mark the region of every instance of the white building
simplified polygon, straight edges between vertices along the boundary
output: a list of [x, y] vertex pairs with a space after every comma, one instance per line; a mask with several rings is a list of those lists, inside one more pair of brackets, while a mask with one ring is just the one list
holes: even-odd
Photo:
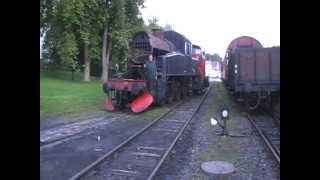
[[217, 61], [206, 61], [205, 69], [206, 71], [206, 76], [210, 77], [209, 78], [209, 81], [214, 81], [216, 79], [220, 79], [221, 77], [221, 63], [220, 63]]

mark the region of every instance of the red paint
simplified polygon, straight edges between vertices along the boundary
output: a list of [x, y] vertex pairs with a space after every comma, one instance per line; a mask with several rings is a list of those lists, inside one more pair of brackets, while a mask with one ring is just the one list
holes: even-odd
[[105, 109], [109, 111], [114, 111], [115, 109], [113, 105], [112, 100], [113, 99], [110, 98], [106, 99], [105, 104]]
[[205, 76], [205, 60], [203, 59], [201, 59], [199, 64], [198, 65], [198, 69], [200, 73], [199, 76], [200, 74], [200, 80], [204, 80]]
[[108, 80], [107, 85], [108, 83], [108, 87], [112, 87], [113, 89], [120, 90], [120, 91], [125, 89], [129, 91], [132, 91], [132, 88], [134, 84], [138, 84], [144, 86], [142, 87], [146, 87], [146, 82], [145, 80], [141, 80], [125, 79], [110, 79], [112, 80]]
[[234, 53], [236, 49], [244, 46], [252, 48], [263, 48], [262, 44], [259, 41], [254, 38], [247, 36], [242, 36], [237, 38], [232, 41], [231, 42], [228, 46], [224, 59], [222, 63], [222, 79], [227, 80], [228, 72], [228, 60], [230, 55]]
[[144, 93], [133, 101], [130, 105], [132, 111], [136, 113], [142, 112], [142, 111], [146, 109], [153, 103], [154, 99], [152, 95], [148, 92], [144, 92]]
[[204, 80], [205, 78], [205, 60], [204, 53], [201, 49], [201, 47], [197, 45], [193, 45], [192, 47], [193, 47], [192, 59], [198, 61], [200, 61], [197, 67], [198, 73], [199, 71], [200, 80]]

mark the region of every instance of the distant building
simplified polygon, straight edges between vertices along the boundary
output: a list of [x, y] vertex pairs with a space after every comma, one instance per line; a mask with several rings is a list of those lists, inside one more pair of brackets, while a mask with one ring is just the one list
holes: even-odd
[[216, 79], [220, 79], [221, 77], [221, 65], [220, 61], [215, 61], [207, 60], [206, 63], [206, 67], [205, 65], [206, 71], [206, 76], [210, 77], [209, 78], [209, 80]]

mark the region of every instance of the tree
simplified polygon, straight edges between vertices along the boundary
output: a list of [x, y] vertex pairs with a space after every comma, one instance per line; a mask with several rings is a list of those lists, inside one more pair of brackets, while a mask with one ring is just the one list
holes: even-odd
[[207, 53], [205, 55], [207, 60], [214, 61], [222, 61], [222, 58], [217, 54], [216, 53], [212, 55]]
[[50, 23], [53, 17], [53, 11], [54, 11], [57, 4], [57, 0], [40, 0], [40, 36], [46, 31], [49, 25], [49, 21]]
[[215, 61], [222, 61], [222, 59], [219, 55], [215, 53], [215, 54], [212, 55], [212, 60]]
[[90, 68], [92, 61], [101, 62], [102, 57], [102, 74], [101, 79], [104, 81], [108, 79], [108, 71], [110, 59], [115, 63], [120, 63], [124, 62], [127, 56], [129, 47], [128, 44], [130, 38], [134, 33], [143, 29], [143, 21], [140, 15], [139, 7], [143, 7], [144, 0], [40, 0], [40, 33], [45, 33], [44, 45], [51, 59], [57, 64], [62, 67], [74, 68], [76, 64], [83, 65], [84, 69], [84, 81], [90, 81]]
[[104, 29], [103, 37], [102, 56], [102, 74], [101, 78], [102, 82], [108, 81], [108, 74], [109, 66], [110, 62], [111, 52], [117, 57], [117, 61], [120, 62], [125, 60], [128, 52], [128, 42], [131, 35], [135, 32], [143, 28], [143, 23], [142, 18], [138, 18], [139, 11], [139, 7], [143, 7], [144, 0], [106, 0], [106, 6], [107, 18], [105, 22]]
[[77, 35], [74, 33], [72, 24], [70, 22], [75, 22], [75, 17], [71, 13], [72, 6], [71, 1], [63, 0], [59, 1], [46, 1], [48, 5], [47, 6], [43, 5], [45, 10], [43, 10], [43, 16], [42, 20], [43, 20], [41, 32], [46, 34], [44, 41], [44, 45], [48, 51], [50, 58], [54, 59], [57, 64], [68, 66], [72, 65], [76, 59], [76, 58], [79, 53], [79, 49], [77, 39]]
[[148, 23], [147, 30], [153, 32], [151, 31], [158, 30], [163, 30], [163, 26], [162, 28], [158, 23], [158, 21], [159, 21], [157, 17], [153, 17], [150, 19], [148, 19]]
[[[60, 0], [55, 2], [54, 6], [51, 7], [51, 11], [39, 10], [44, 14], [40, 18], [44, 21], [42, 24], [44, 30], [46, 30], [45, 44], [50, 54], [55, 60], [59, 64], [65, 67], [73, 68], [76, 61], [79, 65], [82, 58], [78, 56], [83, 54], [84, 70], [84, 74], [83, 81], [90, 81], [90, 66], [93, 54], [96, 58], [96, 52], [100, 52], [100, 46], [101, 36], [100, 36], [102, 27], [104, 20], [104, 8], [102, 8], [104, 4], [101, 0]], [[43, 5], [43, 10], [47, 6]], [[49, 18], [43, 18], [45, 17], [51, 17]]]
[[99, 48], [100, 34], [101, 29], [103, 28], [103, 24], [105, 20], [105, 13], [103, 8], [104, 4], [101, 0], [78, 0], [76, 4], [76, 14], [79, 19], [76, 24], [79, 28], [77, 32], [80, 38], [80, 44], [81, 42], [83, 47], [84, 71], [84, 81], [90, 81], [90, 67], [93, 53], [96, 53]]

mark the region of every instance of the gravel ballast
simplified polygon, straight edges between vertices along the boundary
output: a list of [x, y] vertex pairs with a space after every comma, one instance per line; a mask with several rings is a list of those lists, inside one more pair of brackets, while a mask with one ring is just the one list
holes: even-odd
[[[280, 179], [280, 170], [279, 166], [261, 139], [251, 126], [246, 118], [244, 113], [239, 110], [238, 104], [234, 102], [232, 98], [227, 94], [221, 83], [215, 83], [204, 103], [195, 117], [187, 128], [170, 155], [161, 167], [154, 179], [163, 180], [179, 179], [183, 180], [196, 179], [211, 179], [208, 175], [201, 170], [201, 163], [208, 161], [225, 161], [233, 164], [235, 168], [235, 172], [231, 174], [231, 179], [238, 180], [248, 180], [252, 179], [273, 180]], [[230, 118], [228, 122], [228, 127], [231, 134], [236, 135], [247, 135], [244, 137], [231, 137], [227, 136], [223, 137], [218, 135], [221, 131], [219, 126], [212, 127], [210, 124], [210, 118], [219, 119], [219, 110], [226, 106], [230, 108]]]

